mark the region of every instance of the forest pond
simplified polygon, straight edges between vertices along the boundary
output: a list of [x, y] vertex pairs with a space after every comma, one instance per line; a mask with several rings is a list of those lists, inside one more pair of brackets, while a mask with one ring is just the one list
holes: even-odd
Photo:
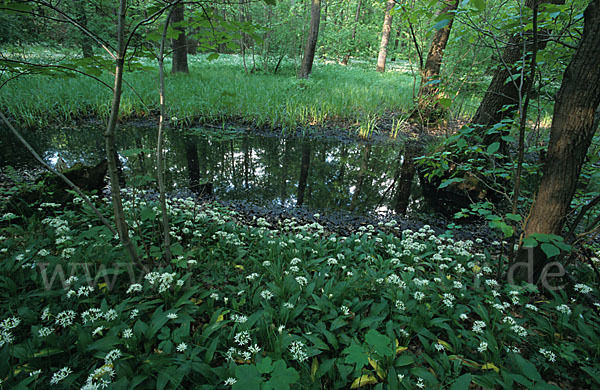
[[[401, 143], [391, 140], [363, 142], [347, 137], [318, 137], [288, 136], [275, 134], [259, 135], [244, 130], [203, 127], [186, 130], [168, 130], [166, 134], [165, 151], [167, 168], [166, 181], [170, 193], [185, 194], [191, 188], [205, 188], [203, 184], [212, 182], [212, 193], [218, 201], [253, 202], [263, 206], [291, 208], [302, 205], [314, 210], [343, 210], [358, 214], [373, 213], [386, 213], [401, 209], [417, 210], [422, 204], [419, 188], [412, 182], [401, 186], [401, 172], [404, 159]], [[102, 124], [73, 127], [42, 129], [26, 132], [25, 137], [47, 162], [55, 165], [60, 158], [68, 168], [78, 162], [88, 165], [99, 163], [105, 156]], [[117, 140], [120, 160], [127, 184], [155, 188], [155, 166], [156, 126], [130, 125], [119, 128]], [[0, 167], [11, 166], [22, 169], [39, 168], [38, 164], [17, 141], [10, 137], [6, 129], [2, 129], [3, 139], [0, 156]]]

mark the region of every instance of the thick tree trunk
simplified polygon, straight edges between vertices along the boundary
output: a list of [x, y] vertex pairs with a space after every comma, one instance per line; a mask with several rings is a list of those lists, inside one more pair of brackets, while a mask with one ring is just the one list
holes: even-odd
[[448, 24], [443, 28], [436, 31], [431, 44], [422, 73], [421, 84], [419, 90], [419, 107], [421, 110], [426, 109], [433, 109], [435, 105], [436, 97], [439, 90], [439, 76], [444, 53], [450, 34], [454, 18], [453, 12], [457, 9], [459, 1], [455, 0], [448, 4], [441, 10], [439, 15], [447, 15], [448, 19]]
[[395, 0], [388, 0], [386, 5], [386, 9], [385, 13], [380, 46], [378, 58], [377, 63], [377, 68], [376, 68], [378, 72], [385, 72], [385, 68], [387, 53], [387, 48], [391, 31], [392, 17], [391, 12], [395, 4]]
[[308, 78], [312, 70], [312, 68], [319, 31], [321, 0], [311, 0], [311, 14], [310, 25], [302, 63], [298, 74], [298, 78]]
[[185, 11], [185, 5], [179, 4], [173, 8], [173, 11], [171, 15], [171, 22], [175, 30], [180, 32], [176, 39], [172, 39], [173, 55], [173, 60], [171, 72], [174, 73], [189, 73], [187, 58], [187, 49], [186, 28], [178, 24], [185, 21], [184, 9]]
[[[593, 0], [584, 12], [584, 31], [578, 47], [564, 74], [561, 86], [556, 99], [547, 156], [539, 189], [524, 232], [525, 238], [535, 233], [560, 235], [575, 191], [579, 175], [589, 146], [596, 129], [594, 125], [595, 111], [600, 103], [600, 68], [597, 63], [600, 56], [600, 0]], [[546, 264], [546, 258], [540, 250], [533, 258], [533, 268], [536, 279]], [[517, 278], [523, 280], [527, 277], [527, 270], [522, 267], [517, 272]], [[523, 250], [519, 250], [518, 260], [526, 261], [527, 253]]]
[[298, 188], [297, 197], [297, 206], [301, 206], [304, 204], [305, 192], [306, 191], [308, 175], [310, 166], [311, 150], [311, 145], [309, 140], [304, 140], [302, 147], [302, 155]]
[[[81, 41], [82, 53], [84, 58], [88, 58], [93, 56], [93, 52], [92, 41], [90, 37], [86, 33], [80, 32], [81, 36]], [[75, 3], [76, 5], [77, 21], [83, 28], [87, 29], [87, 14], [85, 9], [85, 5], [83, 1], [76, 1]]]
[[120, 240], [134, 263], [138, 263], [138, 256], [137, 249], [129, 237], [129, 233], [128, 226], [125, 220], [120, 190], [119, 179], [117, 164], [117, 154], [115, 144], [115, 131], [118, 120], [122, 90], [125, 50], [125, 30], [126, 0], [120, 0], [117, 33], [117, 39], [118, 43], [113, 93], [113, 97], [110, 114], [106, 131], [104, 135], [105, 141], [111, 190], [112, 201], [115, 220]]
[[[481, 125], [486, 128], [500, 122], [505, 118], [512, 118], [518, 108], [520, 96], [522, 98], [522, 91], [528, 90], [528, 84], [532, 82], [532, 78], [527, 73], [521, 80], [508, 81], [515, 75], [520, 75], [523, 63], [523, 53], [531, 51], [532, 43], [532, 36], [524, 42], [520, 35], [514, 35], [509, 40], [501, 55], [501, 61], [497, 68], [472, 121], [473, 124]], [[542, 50], [547, 46], [547, 31], [541, 30], [539, 34], [537, 50]], [[532, 9], [535, 1], [539, 4], [552, 2], [557, 3], [564, 3], [560, 0], [526, 0], [525, 5]], [[484, 143], [488, 145], [499, 140], [497, 136], [489, 136], [484, 138]], [[526, 61], [528, 56], [524, 56]]]
[[[357, 8], [356, 10], [353, 28], [352, 33], [352, 41], [354, 44], [356, 34], [357, 26], [359, 21], [361, 8], [361, 0], [358, 0]], [[347, 65], [350, 57], [350, 51], [344, 58], [341, 63], [343, 64], [341, 65]]]

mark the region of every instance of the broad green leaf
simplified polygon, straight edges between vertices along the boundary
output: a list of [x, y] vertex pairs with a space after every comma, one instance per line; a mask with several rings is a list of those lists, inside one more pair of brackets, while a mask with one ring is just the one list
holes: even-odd
[[462, 375], [459, 377], [457, 379], [452, 385], [449, 390], [468, 390], [470, 386], [471, 380], [472, 379], [471, 374], [466, 374]]
[[485, 0], [471, 0], [473, 4], [477, 10], [478, 12], [482, 12], [485, 8]]
[[532, 237], [526, 237], [523, 241], [523, 242], [522, 246], [526, 248], [533, 248], [537, 246], [539, 242]]
[[266, 357], [256, 364], [256, 366], [258, 370], [261, 374], [265, 374], [270, 373], [273, 369], [272, 360], [269, 356]]
[[521, 215], [517, 214], [509, 213], [506, 214], [506, 219], [507, 219], [518, 222], [521, 221]]
[[274, 363], [273, 368], [274, 368], [270, 378], [265, 385], [263, 389], [271, 389], [276, 390], [285, 389], [289, 389], [291, 385], [297, 382], [300, 378], [298, 372], [293, 368], [288, 368], [283, 360], [278, 360]]
[[560, 250], [556, 245], [548, 243], [542, 243], [541, 246], [542, 251], [545, 253], [548, 258], [550, 258], [560, 254]]
[[257, 369], [254, 365], [240, 365], [235, 368], [235, 373], [237, 382], [233, 384], [232, 389], [235, 390], [260, 390], [260, 386], [264, 379], [260, 374]]
[[487, 147], [487, 153], [489, 154], [493, 154], [498, 151], [499, 147], [500, 147], [500, 143], [499, 142], [495, 142], [491, 144]]
[[392, 340], [388, 337], [381, 334], [375, 330], [371, 329], [365, 336], [365, 340], [369, 345], [373, 347], [376, 353], [382, 356], [393, 356], [395, 351], [391, 348]]
[[362, 346], [357, 344], [353, 342], [351, 346], [344, 349], [343, 353], [349, 355], [343, 360], [349, 364], [356, 364], [358, 368], [360, 368], [368, 364], [368, 356], [366, 352]]

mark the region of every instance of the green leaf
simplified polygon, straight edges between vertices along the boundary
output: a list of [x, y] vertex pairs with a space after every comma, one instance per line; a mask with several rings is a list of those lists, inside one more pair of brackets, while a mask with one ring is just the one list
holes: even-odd
[[487, 147], [487, 153], [489, 154], [493, 154], [498, 151], [499, 147], [500, 147], [500, 143], [499, 142], [495, 142], [491, 144]]
[[438, 30], [440, 30], [449, 25], [450, 19], [443, 19], [439, 21], [433, 26], [433, 29]]
[[548, 258], [550, 258], [559, 254], [560, 254], [560, 250], [556, 245], [548, 243], [542, 243], [541, 246], [542, 251], [545, 253]]
[[534, 381], [541, 381], [542, 379], [534, 364], [528, 360], [524, 359], [520, 354], [514, 354], [518, 369], [528, 378]]
[[472, 379], [471, 374], [468, 374], [468, 373], [461, 376], [454, 382], [450, 388], [450, 390], [468, 390]]
[[349, 364], [356, 364], [358, 369], [368, 364], [368, 356], [365, 350], [362, 346], [357, 344], [353, 342], [351, 346], [344, 349], [343, 353], [348, 355], [344, 361]]
[[532, 237], [526, 237], [523, 241], [523, 242], [522, 246], [526, 248], [533, 248], [537, 246], [539, 242]]
[[270, 373], [273, 369], [272, 360], [271, 358], [267, 356], [267, 357], [258, 362], [256, 366], [258, 370], [261, 374], [266, 374]]
[[207, 56], [207, 60], [210, 61], [211, 61], [215, 60], [219, 58], [219, 54], [217, 53], [211, 53], [211, 54]]
[[485, 0], [472, 0], [473, 5], [474, 5], [478, 12], [482, 12], [485, 8]]
[[521, 215], [517, 214], [509, 213], [506, 214], [506, 219], [507, 219], [518, 222], [521, 221]]
[[274, 368], [273, 372], [269, 381], [265, 384], [264, 389], [271, 389], [275, 390], [284, 389], [289, 389], [291, 385], [297, 382], [300, 377], [297, 371], [293, 368], [288, 368], [283, 360], [277, 360], [273, 366]]
[[365, 340], [369, 345], [373, 347], [376, 353], [382, 356], [394, 356], [394, 351], [391, 347], [392, 342], [390, 338], [372, 329], [365, 335]]
[[241, 365], [236, 367], [235, 372], [236, 377], [237, 381], [232, 387], [233, 390], [260, 390], [260, 385], [264, 380], [257, 369], [254, 365]]
[[397, 367], [407, 366], [413, 364], [414, 362], [414, 358], [412, 355], [406, 354], [407, 355], [402, 355], [395, 360], [394, 365]]
[[438, 187], [438, 189], [442, 189], [448, 186], [453, 183], [463, 182], [465, 180], [462, 178], [451, 178], [453, 179], [444, 180]]

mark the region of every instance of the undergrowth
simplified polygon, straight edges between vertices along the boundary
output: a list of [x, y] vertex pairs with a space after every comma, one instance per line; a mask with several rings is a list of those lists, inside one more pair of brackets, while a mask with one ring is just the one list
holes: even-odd
[[[41, 216], [22, 221], [12, 214], [2, 215], [1, 250], [0, 384], [6, 388], [143, 388], [254, 389], [357, 388], [394, 389], [437, 388], [470, 389], [473, 384], [486, 388], [555, 389], [559, 387], [592, 388], [599, 385], [600, 317], [583, 299], [585, 294], [595, 294], [593, 273], [572, 271], [582, 282], [573, 290], [562, 289], [545, 298], [533, 285], [509, 285], [495, 279], [496, 248], [478, 251], [473, 241], [455, 241], [450, 235], [436, 236], [427, 225], [418, 231], [400, 231], [393, 221], [363, 228], [348, 237], [329, 233], [317, 222], [303, 224], [293, 218], [276, 222], [256, 219], [253, 227], [237, 222], [237, 214], [216, 204], [200, 205], [188, 198], [170, 201], [174, 261], [163, 264], [157, 203], [133, 197], [125, 202], [128, 218], [143, 259], [144, 270], [131, 266], [116, 238], [95, 220], [87, 206], [78, 201], [68, 210], [50, 202], [39, 205]], [[110, 205], [99, 203], [103, 213], [110, 215]]]

